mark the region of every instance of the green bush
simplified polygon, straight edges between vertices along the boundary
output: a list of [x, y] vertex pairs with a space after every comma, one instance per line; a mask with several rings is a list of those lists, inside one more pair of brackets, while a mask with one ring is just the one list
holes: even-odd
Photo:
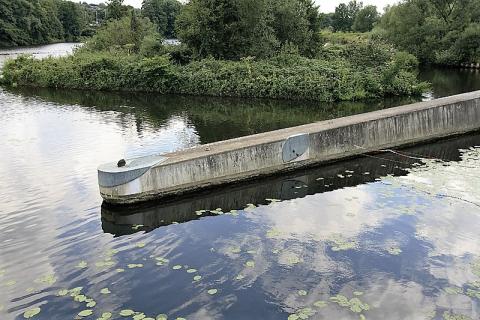
[[[326, 59], [312, 59], [299, 56], [291, 48], [270, 59], [259, 60], [249, 57], [236, 61], [224, 61], [211, 58], [180, 65], [173, 62], [169, 54], [151, 57], [146, 57], [139, 55], [114, 55], [108, 52], [93, 53], [81, 51], [67, 57], [38, 60], [23, 56], [6, 63], [3, 70], [3, 81], [11, 85], [84, 89], [130, 91], [147, 91], [174, 94], [291, 99], [299, 99], [325, 101], [346, 100], [355, 100], [380, 97], [388, 95], [401, 95], [420, 94], [426, 87], [416, 79], [415, 71], [416, 59], [410, 55], [382, 49], [367, 48], [362, 46], [350, 49], [342, 48], [344, 56], [340, 55]], [[361, 52], [368, 53], [378, 58], [375, 63], [365, 64]], [[352, 53], [356, 50], [360, 50], [358, 56]]]

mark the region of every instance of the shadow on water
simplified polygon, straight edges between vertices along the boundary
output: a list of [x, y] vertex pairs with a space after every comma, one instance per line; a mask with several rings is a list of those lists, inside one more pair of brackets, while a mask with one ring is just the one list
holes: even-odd
[[290, 200], [373, 182], [388, 175], [399, 176], [408, 175], [406, 169], [420, 163], [417, 157], [439, 159], [446, 161], [460, 161], [460, 149], [465, 149], [471, 146], [480, 144], [480, 133], [470, 135], [462, 136], [438, 141], [434, 143], [405, 148], [399, 152], [405, 156], [389, 153], [383, 153], [372, 155], [366, 155], [359, 158], [335, 163], [320, 167], [298, 171], [287, 175], [272, 177], [210, 190], [163, 203], [151, 203], [133, 207], [112, 207], [105, 203], [101, 207], [102, 225], [104, 232], [119, 236], [134, 233], [141, 230], [148, 232], [160, 227], [199, 219], [206, 216], [216, 216], [215, 210], [220, 207], [223, 213], [228, 213], [232, 210], [242, 210], [250, 204], [258, 205], [267, 204], [276, 200]]

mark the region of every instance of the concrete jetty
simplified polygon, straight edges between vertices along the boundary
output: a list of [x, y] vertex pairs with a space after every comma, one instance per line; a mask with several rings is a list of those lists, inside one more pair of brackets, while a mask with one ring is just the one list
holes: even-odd
[[109, 204], [129, 204], [147, 201], [163, 197], [181, 194], [205, 188], [259, 177], [350, 157], [361, 154], [404, 145], [413, 144], [443, 137], [480, 130], [480, 91], [467, 93], [419, 103], [289, 128], [219, 142], [171, 153], [133, 159], [101, 165], [98, 169], [98, 178], [101, 196]]

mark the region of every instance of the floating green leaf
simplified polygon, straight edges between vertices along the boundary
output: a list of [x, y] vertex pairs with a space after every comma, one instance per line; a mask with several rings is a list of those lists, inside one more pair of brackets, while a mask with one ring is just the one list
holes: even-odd
[[354, 291], [353, 293], [355, 296], [359, 296], [363, 295], [363, 292], [358, 291]]
[[189, 269], [185, 272], [189, 273], [193, 273], [197, 272], [197, 270], [192, 268]]
[[193, 277], [193, 280], [196, 281], [200, 281], [202, 278], [202, 276], [198, 275], [197, 275]]
[[461, 294], [463, 293], [463, 289], [462, 288], [454, 287], [448, 287], [443, 290], [448, 294], [454, 295], [457, 294]]
[[86, 309], [88, 310], [84, 310], [78, 313], [78, 316], [82, 317], [86, 317], [89, 316], [93, 314], [93, 311], [90, 309]]
[[117, 268], [116, 271], [118, 273], [119, 273], [126, 271], [122, 268]]
[[313, 305], [318, 308], [322, 308], [326, 306], [328, 304], [324, 301], [318, 300], [320, 301], [316, 301]]
[[178, 270], [182, 268], [182, 266], [180, 265], [176, 265], [171, 268], [174, 270]]
[[80, 269], [87, 268], [88, 265], [86, 261], [80, 261], [76, 266], [76, 268], [82, 268]]
[[254, 267], [255, 265], [254, 261], [250, 261], [252, 260], [248, 261], [247, 260], [246, 265], [248, 267]]
[[236, 254], [240, 253], [241, 251], [241, 249], [237, 247], [235, 248], [230, 248], [230, 252]]
[[330, 299], [331, 301], [336, 303], [343, 307], [349, 307], [350, 305], [348, 298], [342, 295], [338, 294], [336, 296], [330, 297]]
[[458, 314], [454, 314], [447, 311], [446, 310], [443, 314], [443, 319], [446, 320], [471, 320], [473, 319], [465, 315]]
[[136, 247], [141, 248], [145, 247], [146, 243], [142, 242], [137, 242], [136, 245]]
[[296, 293], [298, 293], [298, 295], [302, 296], [306, 296], [307, 295], [307, 291], [303, 290], [300, 290]]
[[146, 315], [143, 313], [139, 313], [133, 316], [133, 320], [141, 320], [146, 318]]
[[36, 307], [28, 310], [24, 312], [23, 317], [27, 319], [32, 318], [39, 314], [41, 312], [41, 308], [40, 307]]
[[126, 266], [130, 269], [136, 268], [140, 268], [143, 267], [143, 264], [129, 264]]
[[86, 307], [91, 308], [95, 307], [96, 306], [96, 302], [94, 301], [89, 301], [86, 305]]
[[74, 296], [74, 300], [78, 302], [85, 302], [87, 298], [86, 296], [82, 294], [79, 294]]
[[157, 314], [156, 320], [168, 320], [168, 316], [165, 314], [159, 314], [158, 316]]
[[50, 285], [54, 284], [57, 280], [55, 276], [56, 275], [51, 274], [40, 277], [34, 281], [37, 283], [45, 283]]
[[135, 314], [135, 311], [134, 311], [130, 309], [123, 309], [125, 310], [121, 310], [119, 314], [120, 314], [120, 316], [126, 317], [131, 316]]
[[237, 280], [241, 280], [245, 278], [245, 276], [244, 276], [240, 274], [236, 276], [238, 277], [234, 278]]
[[59, 290], [57, 294], [57, 296], [66, 296], [69, 292], [69, 290], [65, 289], [61, 289], [63, 290]]
[[113, 314], [110, 312], [106, 312], [102, 313], [102, 315], [100, 319], [97, 320], [108, 320], [112, 318]]
[[100, 291], [101, 294], [109, 294], [112, 292], [107, 288], [102, 288]]
[[219, 291], [216, 289], [209, 289], [207, 292], [208, 294], [213, 295], [217, 293]]

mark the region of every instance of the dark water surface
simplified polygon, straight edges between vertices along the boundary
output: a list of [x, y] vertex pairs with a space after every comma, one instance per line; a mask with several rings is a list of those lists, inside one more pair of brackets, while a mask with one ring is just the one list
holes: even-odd
[[[209, 191], [167, 202], [125, 210], [102, 207], [97, 185], [96, 166], [118, 158], [165, 152], [229, 138], [357, 113], [370, 111], [414, 101], [408, 98], [364, 103], [325, 104], [276, 101], [174, 97], [140, 94], [120, 94], [38, 89], [2, 89], [0, 96], [0, 319], [22, 319], [41, 310], [31, 319], [107, 319], [112, 312], [111, 319], [146, 319], [165, 314], [171, 319], [364, 319], [480, 319], [480, 133], [402, 150], [400, 154], [384, 153], [286, 175]], [[480, 73], [471, 71], [423, 70], [420, 77], [434, 82], [433, 91], [423, 99], [480, 89]]]

